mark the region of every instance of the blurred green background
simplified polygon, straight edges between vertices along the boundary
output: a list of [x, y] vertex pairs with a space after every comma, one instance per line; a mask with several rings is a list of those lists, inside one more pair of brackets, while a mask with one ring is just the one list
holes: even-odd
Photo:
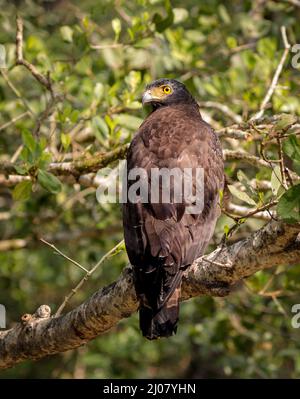
[[[49, 100], [49, 93], [21, 66], [15, 66], [15, 17], [18, 9], [24, 21], [24, 54], [43, 74], [49, 71], [55, 90], [63, 96], [42, 124], [37, 138], [47, 146], [48, 154], [43, 161], [66, 161], [117, 148], [120, 144], [129, 142], [146, 114], [141, 107], [140, 99], [144, 86], [155, 78], [170, 77], [183, 81], [199, 102], [216, 101], [227, 106], [244, 121], [257, 111], [270, 83], [283, 51], [280, 27], [286, 26], [290, 44], [300, 42], [300, 8], [287, 1], [172, 1], [150, 0], [116, 1], [104, 0], [68, 1], [0, 1], [0, 43], [5, 46], [7, 67], [0, 77], [0, 127], [23, 113], [26, 115], [0, 131], [0, 160], [10, 160], [36, 125], [36, 116], [43, 112]], [[260, 272], [243, 283], [227, 298], [199, 297], [182, 304], [178, 334], [170, 339], [150, 342], [140, 336], [137, 314], [121, 322], [108, 333], [79, 349], [34, 362], [26, 362], [6, 371], [0, 372], [0, 377], [39, 378], [141, 378], [170, 377], [265, 378], [300, 377], [300, 332], [291, 327], [291, 305], [300, 302], [300, 266]], [[33, 313], [40, 304], [49, 304], [55, 311], [83, 273], [38, 240], [43, 237], [86, 267], [90, 267], [123, 238], [120, 205], [97, 204], [94, 188], [72, 181], [64, 181], [59, 193], [51, 193], [37, 184], [25, 198], [18, 198], [13, 186], [0, 183], [0, 302], [6, 306], [8, 327], [13, 326], [23, 313]], [[300, 116], [300, 69], [291, 67], [291, 56], [287, 61], [267, 114], [287, 113]], [[72, 300], [68, 309], [78, 305], [98, 289], [114, 281], [127, 262], [126, 252], [122, 251], [104, 263]], [[251, 179], [271, 180], [271, 172], [237, 162], [226, 164], [226, 175], [234, 181], [240, 168]], [[203, 117], [217, 129], [234, 124], [234, 120], [221, 111], [204, 105]], [[260, 219], [248, 219], [228, 241], [233, 242], [243, 238], [264, 224]], [[224, 140], [223, 147], [258, 153], [257, 143], [251, 140]], [[210, 250], [217, 244], [232, 221], [224, 215], [220, 218]]]

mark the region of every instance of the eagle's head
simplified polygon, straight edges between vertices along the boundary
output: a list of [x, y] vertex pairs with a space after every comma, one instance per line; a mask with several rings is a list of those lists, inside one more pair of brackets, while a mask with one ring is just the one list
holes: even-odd
[[197, 103], [192, 96], [186, 88], [185, 85], [178, 81], [173, 79], [168, 79], [162, 78], [154, 81], [150, 84], [146, 86], [146, 89], [142, 97], [142, 105], [150, 104], [154, 110], [162, 106], [165, 106], [177, 104], [191, 104], [195, 105]]

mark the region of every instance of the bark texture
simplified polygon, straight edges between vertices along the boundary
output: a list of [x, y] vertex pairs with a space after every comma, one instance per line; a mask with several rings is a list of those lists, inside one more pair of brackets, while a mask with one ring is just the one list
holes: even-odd
[[[27, 314], [23, 315], [20, 323], [16, 324], [12, 329], [0, 333], [0, 368], [4, 369], [15, 365], [27, 359], [38, 359], [48, 355], [66, 351], [83, 345], [112, 328], [121, 320], [128, 317], [138, 309], [138, 304], [134, 288], [132, 267], [128, 265], [123, 271], [117, 281], [97, 291], [81, 305], [64, 315], [55, 318], [50, 316], [50, 308], [46, 305], [41, 305], [33, 315]], [[249, 276], [260, 270], [279, 265], [293, 265], [300, 262], [300, 224], [291, 225], [275, 221], [271, 221], [262, 228], [245, 239], [228, 246], [220, 246], [213, 252], [199, 259], [185, 272], [182, 289], [182, 301], [200, 295], [223, 296], [228, 295], [232, 286], [240, 280]]]

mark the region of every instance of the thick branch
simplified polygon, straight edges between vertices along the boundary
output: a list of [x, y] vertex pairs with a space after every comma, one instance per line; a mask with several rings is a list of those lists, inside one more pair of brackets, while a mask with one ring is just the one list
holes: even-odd
[[[47, 170], [52, 173], [59, 176], [66, 175], [74, 176], [79, 178], [79, 176], [87, 173], [96, 172], [100, 169], [117, 160], [124, 159], [128, 149], [128, 145], [123, 145], [116, 149], [104, 154], [98, 154], [86, 159], [70, 162], [66, 162], [58, 163], [54, 162], [49, 164]], [[229, 150], [225, 149], [223, 152], [224, 159], [228, 161], [236, 160], [240, 160], [257, 167], [265, 167], [269, 168], [270, 164], [262, 159], [243, 151], [237, 150]], [[3, 173], [9, 176], [7, 180], [7, 185], [12, 185], [14, 181], [13, 175], [19, 175], [13, 164], [9, 162], [0, 162], [0, 173]], [[4, 178], [0, 176], [0, 180]]]
[[[56, 175], [68, 175], [78, 177], [83, 174], [92, 172], [96, 172], [100, 169], [105, 167], [109, 164], [119, 159], [124, 159], [127, 153], [128, 145], [126, 144], [106, 153], [97, 154], [92, 156], [92, 157], [81, 160], [78, 160], [70, 162], [53, 162], [49, 164], [47, 170], [52, 173]], [[6, 176], [10, 175], [8, 179], [13, 182], [12, 175], [17, 175], [19, 174], [15, 167], [13, 163], [7, 162], [0, 162], [0, 173], [4, 173]], [[0, 178], [4, 178], [0, 176]]]
[[[65, 162], [53, 162], [48, 165], [48, 171], [58, 176], [69, 176], [76, 179], [82, 179], [83, 185], [95, 185], [90, 176], [84, 176], [84, 175], [95, 172], [113, 162], [114, 161], [125, 158], [129, 144], [124, 144], [117, 148], [106, 153], [95, 154], [88, 158], [84, 159]], [[220, 137], [231, 138], [246, 140], [250, 137], [254, 140], [262, 140], [262, 136], [257, 133], [257, 128], [271, 130], [274, 126], [284, 115], [275, 115], [270, 117], [263, 117], [253, 121], [234, 125], [218, 130], [217, 133]], [[242, 161], [258, 168], [263, 167], [271, 168], [271, 164], [263, 159], [241, 150], [233, 150], [225, 149], [223, 153], [225, 161]], [[0, 161], [0, 174], [0, 184], [7, 186], [12, 186], [28, 177], [15, 178], [20, 173], [16, 170], [14, 162], [4, 161]], [[297, 126], [299, 119], [295, 118], [294, 122], [290, 126]], [[255, 130], [253, 126], [256, 126]]]
[[[122, 319], [128, 317], [138, 309], [138, 304], [133, 283], [133, 272], [131, 266], [126, 266], [118, 280], [107, 287], [100, 289], [85, 302], [65, 315], [56, 318], [42, 317], [38, 311], [33, 315], [24, 315], [21, 322], [10, 330], [0, 332], [0, 368], [8, 368], [27, 359], [36, 359], [75, 348], [84, 344], [109, 330]], [[300, 225], [289, 225], [282, 222], [271, 221], [264, 227], [247, 238], [228, 247], [222, 245], [210, 254], [198, 260], [185, 272], [182, 289], [182, 300], [201, 295], [223, 296], [229, 294], [227, 285], [231, 286], [240, 280], [253, 274], [260, 270], [281, 264], [286, 265], [292, 265], [300, 262], [300, 241], [297, 237], [300, 231]]]

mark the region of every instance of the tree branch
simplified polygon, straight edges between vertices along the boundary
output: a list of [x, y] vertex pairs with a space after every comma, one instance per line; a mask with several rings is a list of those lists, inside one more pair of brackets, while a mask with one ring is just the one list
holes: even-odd
[[220, 111], [230, 118], [236, 123], [238, 123], [238, 124], [242, 122], [242, 117], [233, 111], [226, 105], [213, 101], [200, 101], [202, 102], [198, 102], [198, 104], [200, 107], [201, 108], [211, 108], [216, 109]]
[[[27, 359], [38, 359], [48, 355], [57, 353], [76, 348], [85, 344], [89, 341], [106, 332], [124, 318], [128, 317], [138, 309], [138, 303], [134, 289], [132, 268], [130, 265], [125, 268], [117, 281], [93, 294], [87, 301], [65, 315], [54, 318], [50, 317], [49, 310], [41, 313], [41, 306], [34, 315], [25, 314], [22, 318], [22, 322], [11, 329], [0, 333], [0, 368], [6, 368], [11, 367]], [[250, 276], [260, 270], [279, 265], [292, 265], [300, 262], [300, 241], [298, 237], [300, 230], [300, 224], [293, 225], [272, 221], [264, 227], [247, 238], [229, 246], [220, 246], [210, 254], [201, 258], [194, 262], [184, 275], [182, 289], [182, 300], [201, 295], [223, 296], [228, 295], [230, 291], [229, 287], [246, 277]]]
[[[105, 167], [109, 164], [119, 159], [124, 159], [127, 153], [128, 145], [126, 144], [117, 148], [106, 153], [102, 153], [94, 155], [91, 157], [82, 160], [78, 160], [70, 162], [53, 162], [49, 164], [47, 170], [52, 173], [56, 175], [62, 176], [66, 175], [73, 176], [78, 178], [83, 174], [92, 172], [96, 172], [100, 169]], [[11, 178], [11, 175], [17, 175], [19, 174], [15, 167], [13, 163], [4, 161], [5, 162], [0, 162], [0, 171]]]
[[16, 17], [16, 65], [22, 65], [30, 71], [34, 78], [50, 92], [53, 97], [53, 90], [49, 73], [46, 77], [39, 72], [35, 66], [27, 61], [23, 56], [23, 20], [18, 14]]
[[267, 106], [277, 86], [279, 79], [281, 73], [286, 60], [290, 51], [290, 47], [291, 47], [288, 41], [286, 32], [286, 28], [287, 27], [283, 26], [281, 28], [281, 32], [284, 45], [284, 51], [277, 67], [271, 83], [269, 88], [261, 104], [260, 109], [250, 120], [252, 121], [256, 119], [258, 119], [262, 117]]
[[[80, 160], [76, 160], [65, 162], [53, 162], [49, 164], [47, 170], [52, 173], [58, 176], [69, 176], [74, 178], [86, 186], [95, 186], [94, 176], [88, 176], [88, 174], [95, 172], [113, 162], [125, 158], [128, 148], [128, 144], [123, 144], [117, 148], [106, 153], [97, 153], [88, 158]], [[262, 117], [250, 122], [244, 122], [239, 125], [237, 124], [217, 130], [217, 133], [219, 137], [247, 140], [249, 137], [252, 140], [262, 140], [262, 136], [257, 134], [257, 129], [266, 129], [269, 131], [283, 116], [279, 114], [269, 117]], [[264, 167], [271, 168], [270, 163], [261, 158], [243, 151], [225, 149], [223, 153], [225, 161], [242, 161], [259, 168]], [[0, 175], [0, 184], [7, 186], [12, 186], [29, 177], [25, 176], [16, 179], [19, 174], [13, 162], [5, 161], [0, 161], [0, 172], [6, 176]], [[293, 123], [288, 127], [296, 126], [300, 120], [296, 117]], [[297, 175], [292, 177], [297, 179]]]

